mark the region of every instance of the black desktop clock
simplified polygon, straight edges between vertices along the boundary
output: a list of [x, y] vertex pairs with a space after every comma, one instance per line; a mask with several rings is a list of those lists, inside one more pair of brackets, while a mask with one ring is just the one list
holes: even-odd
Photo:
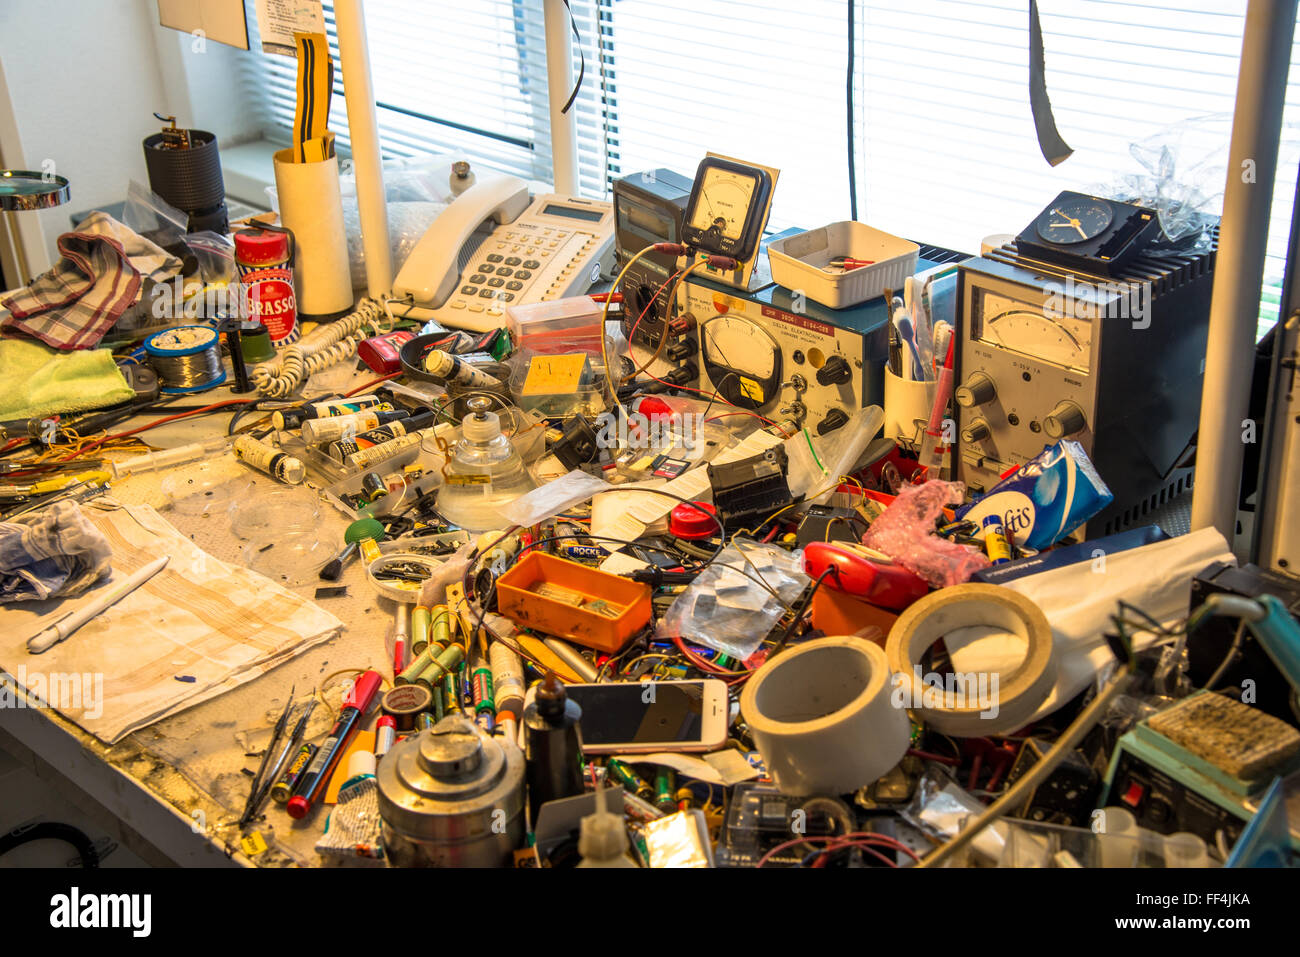
[[1095, 275], [1112, 276], [1161, 236], [1161, 229], [1155, 210], [1136, 205], [1065, 190], [1016, 238], [1017, 254], [1027, 259], [1064, 266], [1072, 270]]

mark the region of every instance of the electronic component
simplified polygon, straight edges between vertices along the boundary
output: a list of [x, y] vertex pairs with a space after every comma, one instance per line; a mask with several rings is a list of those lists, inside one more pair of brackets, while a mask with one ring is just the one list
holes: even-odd
[[[1286, 576], [1247, 564], [1240, 567], [1220, 562], [1206, 567], [1192, 580], [1189, 613], [1195, 612], [1211, 596], [1217, 594], [1234, 595], [1253, 599], [1265, 594], [1277, 596], [1294, 617], [1300, 618], [1300, 583]], [[1300, 718], [1290, 708], [1292, 689], [1289, 680], [1281, 674], [1265, 650], [1247, 627], [1235, 662], [1230, 662], [1216, 683], [1219, 688], [1236, 687], [1246, 678], [1253, 682], [1254, 707], [1294, 725], [1300, 724]], [[1189, 635], [1187, 641], [1188, 671], [1194, 686], [1203, 687], [1226, 659], [1232, 646], [1239, 620], [1229, 617], [1210, 617]]]
[[742, 530], [767, 518], [780, 509], [792, 503], [793, 499], [787, 482], [788, 458], [783, 446], [775, 446], [756, 456], [735, 462], [717, 465], [711, 463], [707, 465], [709, 479], [713, 492], [713, 500], [720, 519], [728, 530]]
[[[1099, 806], [1123, 806], [1133, 812], [1139, 826], [1163, 834], [1185, 831], [1196, 834], [1213, 847], [1221, 830], [1229, 846], [1236, 841], [1253, 812], [1251, 804], [1257, 801], [1276, 775], [1296, 769], [1300, 734], [1261, 711], [1221, 695], [1203, 692], [1184, 699], [1142, 721], [1120, 739], [1109, 765]], [[1292, 845], [1300, 850], [1300, 838], [1293, 830]]]
[[[747, 291], [722, 284], [694, 273], [681, 284], [676, 301], [676, 321], [688, 320], [698, 326], [699, 389], [715, 391], [735, 405], [826, 434], [842, 426], [861, 407], [884, 402], [884, 369], [889, 353], [889, 313], [883, 296], [846, 309], [830, 309], [779, 285], [769, 284]], [[962, 260], [964, 255], [949, 250], [922, 245], [918, 269], [924, 270]], [[665, 363], [650, 367], [651, 373], [664, 379]], [[771, 237], [773, 241], [800, 232], [793, 228]], [[648, 357], [635, 347], [632, 356], [639, 362]]]
[[758, 241], [770, 207], [773, 179], [766, 169], [711, 156], [699, 163], [687, 206], [683, 237], [686, 243], [695, 249], [744, 261], [753, 257], [757, 251]]
[[[583, 710], [579, 731], [584, 753], [590, 754], [671, 751], [709, 751], [725, 742], [729, 714], [726, 685], [717, 679], [676, 681], [654, 681], [652, 685], [635, 682], [618, 682], [598, 684], [571, 684], [565, 690]], [[674, 787], [665, 789], [670, 803]]]
[[804, 512], [797, 529], [797, 545], [802, 548], [813, 542], [823, 542], [840, 541], [856, 543], [865, 529], [864, 521], [855, 509], [818, 505], [811, 505]]
[[1064, 190], [1017, 238], [1016, 243], [1021, 256], [1038, 262], [1054, 264], [1091, 275], [1113, 276], [1162, 235], [1156, 211], [1136, 205]]
[[1114, 502], [1075, 533], [1086, 538], [1101, 537], [1142, 522], [1149, 511], [1191, 487], [1191, 470], [1182, 463], [1197, 428], [1215, 254], [1213, 243], [1207, 252], [1139, 257], [1121, 272], [1117, 281], [1097, 282], [1022, 259], [1014, 245], [962, 263], [958, 268], [956, 371], [956, 477], [978, 493], [993, 487], [1004, 473], [1038, 455], [1046, 445], [1065, 438], [1078, 441], [1113, 494]]
[[[679, 243], [682, 238], [686, 204], [692, 185], [687, 177], [667, 169], [657, 169], [630, 175], [615, 182], [613, 189], [615, 216], [615, 250], [618, 267], [623, 267], [646, 246], [658, 243]], [[623, 279], [623, 332], [629, 336], [635, 323], [636, 329], [631, 341], [653, 350], [657, 347], [670, 311], [668, 280], [676, 270], [676, 256], [651, 250], [629, 268]]]
[[[817, 837], [854, 833], [859, 830], [856, 816], [852, 809], [839, 798], [831, 797], [800, 798], [783, 794], [771, 785], [743, 782], [735, 787], [715, 854], [715, 866], [731, 868], [753, 867], [768, 854], [781, 845], [804, 836]], [[823, 846], [823, 842], [800, 842], [776, 852], [765, 861], [765, 866], [792, 867]]]
[[[1034, 822], [1076, 827], [1089, 827], [1091, 812], [1097, 805], [1096, 801], [1101, 784], [1100, 776], [1080, 750], [1076, 749], [1067, 754], [1047, 778], [1033, 789], [1015, 815]], [[1022, 776], [1050, 750], [1052, 742], [1037, 738], [1028, 738], [1024, 743], [1007, 778], [1008, 787]]]

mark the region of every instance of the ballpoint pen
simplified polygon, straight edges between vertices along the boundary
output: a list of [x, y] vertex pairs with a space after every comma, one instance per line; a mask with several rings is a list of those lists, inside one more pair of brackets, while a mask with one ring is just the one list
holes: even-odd
[[111, 586], [105, 594], [93, 599], [83, 607], [70, 612], [27, 641], [27, 649], [30, 654], [40, 654], [67, 638], [86, 623], [141, 586], [166, 566], [169, 560], [168, 556], [163, 556], [143, 566], [117, 585]]
[[[253, 779], [250, 786], [250, 791], [240, 823], [245, 823], [252, 816], [254, 804], [262, 788], [263, 778], [272, 752], [284, 731], [292, 708], [296, 686], [291, 687], [287, 702], [274, 727], [273, 734], [264, 751], [258, 770]], [[270, 779], [274, 782], [274, 774]]]

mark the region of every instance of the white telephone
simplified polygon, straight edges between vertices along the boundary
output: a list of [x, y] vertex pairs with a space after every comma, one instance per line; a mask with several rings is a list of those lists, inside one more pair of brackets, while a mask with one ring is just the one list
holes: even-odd
[[[478, 182], [456, 198], [428, 229], [404, 264], [394, 284], [394, 299], [407, 299], [407, 306], [395, 301], [392, 310], [395, 315], [437, 322], [448, 327], [485, 331], [504, 326], [504, 310], [511, 305], [584, 294], [602, 273], [609, 275], [613, 256], [613, 203], [549, 194], [530, 198], [526, 182], [518, 177], [502, 176]], [[498, 224], [488, 233], [485, 228], [490, 220]]]

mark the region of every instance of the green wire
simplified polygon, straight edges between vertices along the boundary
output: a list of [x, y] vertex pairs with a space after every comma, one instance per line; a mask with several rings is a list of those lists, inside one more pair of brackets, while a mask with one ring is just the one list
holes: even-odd
[[823, 474], [826, 472], [825, 466], [821, 462], [817, 455], [811, 439], [811, 435], [807, 428], [804, 428], [803, 431], [809, 448], [815, 463]]

